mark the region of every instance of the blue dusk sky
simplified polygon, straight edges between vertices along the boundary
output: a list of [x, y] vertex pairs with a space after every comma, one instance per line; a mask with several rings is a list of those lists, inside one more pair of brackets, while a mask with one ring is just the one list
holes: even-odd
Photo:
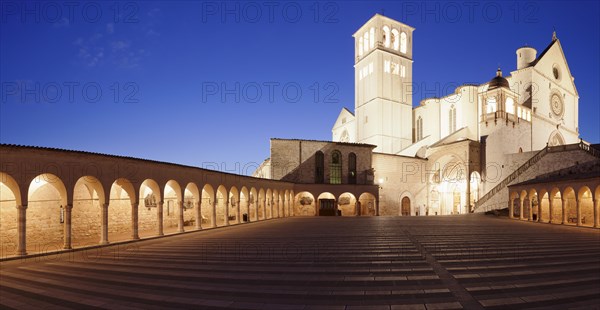
[[579, 125], [582, 138], [595, 143], [600, 141], [600, 80], [600, 6], [597, 1], [529, 1], [449, 2], [415, 1], [289, 2], [153, 1], [133, 2], [111, 1], [63, 2], [58, 1], [30, 2], [2, 0], [0, 10], [0, 78], [1, 82], [0, 139], [2, 143], [52, 147], [137, 157], [248, 174], [269, 155], [269, 139], [273, 137], [330, 140], [332, 125], [343, 106], [354, 110], [354, 42], [351, 35], [377, 12], [415, 27], [413, 81], [417, 87], [414, 104], [425, 98], [450, 94], [459, 83], [485, 83], [494, 76], [498, 64], [506, 74], [516, 69], [516, 49], [528, 43], [540, 52], [550, 43], [553, 29], [560, 39], [579, 93]]

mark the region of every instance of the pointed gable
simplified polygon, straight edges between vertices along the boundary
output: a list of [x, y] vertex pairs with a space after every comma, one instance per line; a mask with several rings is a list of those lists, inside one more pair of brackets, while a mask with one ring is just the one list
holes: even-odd
[[[565, 56], [561, 45], [559, 39], [554, 39], [531, 65], [533, 67], [538, 71], [566, 90], [578, 96], [578, 93]], [[558, 79], [554, 78], [557, 73]]]
[[334, 124], [333, 129], [335, 129], [349, 122], [354, 120], [355, 117], [353, 113], [348, 110], [347, 108], [343, 108], [340, 113]]

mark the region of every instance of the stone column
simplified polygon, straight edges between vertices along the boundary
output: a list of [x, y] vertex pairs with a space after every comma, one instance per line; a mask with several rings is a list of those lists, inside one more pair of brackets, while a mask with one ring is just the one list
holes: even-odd
[[217, 202], [216, 200], [211, 202], [209, 199], [209, 204], [211, 204], [212, 208], [212, 228], [217, 227], [217, 214], [216, 212]]
[[17, 215], [17, 229], [18, 235], [17, 254], [22, 256], [27, 254], [26, 249], [26, 215], [27, 205], [19, 205], [16, 206], [18, 214]]
[[[471, 201], [471, 188], [470, 184], [471, 178], [471, 169], [469, 169], [469, 165], [467, 164], [467, 169], [466, 186], [466, 195], [467, 203], [466, 201], [467, 209], [467, 213], [471, 213], [472, 212]], [[467, 163], [468, 163], [469, 163], [469, 159], [467, 157]], [[415, 206], [418, 207], [418, 204]], [[469, 152], [466, 153], [469, 154]]]
[[179, 201], [178, 204], [178, 210], [179, 214], [178, 225], [178, 232], [180, 233], [184, 232], [184, 201]]
[[266, 218], [266, 199], [263, 199], [262, 204], [262, 211], [261, 209], [263, 216], [263, 220], [266, 220], [267, 216]]
[[520, 206], [519, 208], [520, 212], [519, 219], [522, 220], [524, 219], [523, 204], [523, 202], [524, 200], [520, 198], [519, 200], [520, 202]]
[[141, 239], [139, 237], [139, 216], [138, 211], [139, 203], [135, 202], [137, 203], [132, 203], [131, 207], [132, 217], [132, 239], [135, 240]]
[[567, 215], [565, 211], [566, 211], [566, 204], [567, 200], [563, 198], [561, 198], [562, 204], [562, 220], [561, 224], [563, 224], [563, 225], [567, 223]]
[[242, 223], [241, 212], [241, 199], [238, 199], [237, 210], [237, 220], [238, 224], [241, 224]]
[[224, 226], [229, 226], [229, 214], [230, 202], [231, 201], [227, 200], [225, 202], [225, 213], [224, 218], [225, 216]]
[[63, 248], [66, 249], [70, 249], [72, 248], [71, 239], [71, 221], [72, 217], [71, 215], [73, 206], [71, 205], [73, 204], [69, 204], [64, 207], [64, 244]]
[[104, 203], [101, 207], [101, 234], [100, 245], [104, 245], [109, 243], [108, 238], [108, 211], [109, 205], [108, 203]]
[[195, 205], [196, 219], [195, 226], [196, 230], [200, 230], [202, 229], [201, 225], [202, 221], [201, 202], [201, 199], [200, 198], [200, 202], [196, 202]]
[[509, 218], [513, 219], [514, 217], [514, 199], [510, 199], [509, 202]]
[[599, 213], [600, 203], [600, 199], [596, 198], [593, 202], [594, 206], [593, 215], [594, 213], [594, 226], [595, 228], [599, 228], [600, 227], [599, 222]]
[[539, 222], [541, 222], [542, 215], [541, 200], [538, 194], [537, 205], [537, 217], [536, 221]]
[[528, 217], [528, 221], [533, 221], [533, 207], [532, 200], [531, 197], [528, 201], [528, 208], [529, 212]]
[[553, 197], [549, 197], [549, 223], [552, 223], [553, 217]]
[[581, 210], [580, 206], [579, 199], [577, 199], [577, 195], [575, 201], [576, 204], [576, 208], [577, 226], [581, 226], [582, 224], [581, 214]]
[[376, 214], [374, 215], [378, 216], [380, 215], [379, 212], [379, 201], [377, 198], [375, 202]]
[[164, 202], [163, 201], [159, 201], [157, 205], [157, 219], [158, 223], [157, 228], [157, 234], [158, 236], [162, 236], [164, 235], [163, 226], [163, 206]]

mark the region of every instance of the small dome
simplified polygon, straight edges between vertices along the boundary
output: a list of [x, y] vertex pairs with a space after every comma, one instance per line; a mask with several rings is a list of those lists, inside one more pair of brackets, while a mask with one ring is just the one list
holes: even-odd
[[488, 90], [497, 88], [502, 87], [510, 88], [509, 83], [506, 79], [502, 77], [502, 72], [500, 68], [498, 68], [496, 75], [492, 80], [491, 79], [488, 86]]

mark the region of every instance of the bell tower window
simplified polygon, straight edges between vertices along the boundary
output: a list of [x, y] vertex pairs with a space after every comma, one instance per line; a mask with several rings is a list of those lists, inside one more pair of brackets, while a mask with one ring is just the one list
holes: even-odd
[[400, 52], [402, 53], [406, 53], [407, 51], [407, 36], [405, 32], [402, 32], [400, 35]]

